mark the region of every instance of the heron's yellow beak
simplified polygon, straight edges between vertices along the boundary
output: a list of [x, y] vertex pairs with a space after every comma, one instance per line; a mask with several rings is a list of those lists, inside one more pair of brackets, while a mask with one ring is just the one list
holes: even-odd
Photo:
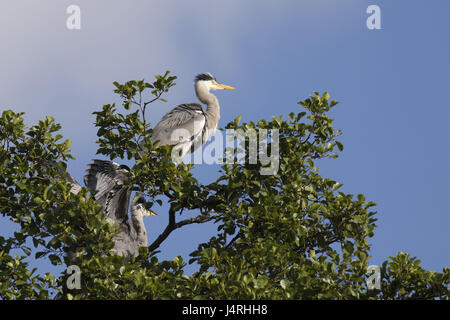
[[212, 80], [212, 83], [219, 88], [224, 89], [234, 90], [236, 89], [232, 87], [224, 84], [219, 83], [215, 80]]
[[217, 87], [218, 86], [224, 89], [235, 90], [235, 88], [224, 84], [217, 83]]
[[149, 215], [153, 216], [157, 216], [157, 215], [154, 211], [150, 210], [146, 210], [146, 216], [151, 216]]

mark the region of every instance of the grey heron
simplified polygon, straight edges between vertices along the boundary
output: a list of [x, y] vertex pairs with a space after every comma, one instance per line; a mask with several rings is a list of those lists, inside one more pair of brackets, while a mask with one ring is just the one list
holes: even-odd
[[[139, 195], [135, 196], [131, 204], [131, 221], [128, 216], [128, 211], [130, 203], [131, 191], [125, 184], [127, 173], [130, 169], [125, 165], [120, 165], [114, 162], [101, 160], [95, 160], [88, 165], [84, 179], [85, 185], [90, 189], [94, 199], [98, 204], [102, 206], [106, 219], [110, 219], [113, 223], [121, 228], [121, 231], [115, 236], [113, 252], [118, 255], [129, 256], [138, 256], [140, 247], [146, 247], [148, 243], [147, 231], [143, 221], [144, 217], [157, 214], [152, 211], [145, 208], [143, 198]], [[64, 172], [64, 176], [71, 184], [71, 192], [75, 194], [79, 193], [82, 187], [68, 172]], [[68, 253], [69, 260], [72, 260], [76, 254], [72, 252]], [[58, 168], [55, 163], [49, 162], [48, 165]]]
[[[207, 106], [206, 111], [199, 103], [188, 103], [179, 105], [167, 113], [162, 118], [154, 128], [152, 136], [150, 138], [152, 142], [158, 142], [159, 145], [174, 145], [172, 153], [177, 158], [176, 161], [180, 161], [183, 156], [189, 152], [194, 152], [197, 148], [205, 143], [216, 130], [220, 116], [220, 106], [217, 97], [209, 91], [227, 89], [232, 90], [236, 89], [224, 84], [218, 83], [215, 77], [207, 72], [196, 76], [195, 81], [195, 92], [198, 99]], [[143, 140], [140, 144], [140, 150], [137, 155], [141, 158], [145, 150]]]
[[93, 193], [94, 200], [103, 207], [105, 218], [110, 219], [123, 229], [114, 238], [115, 245], [114, 252], [119, 255], [130, 256], [138, 256], [140, 247], [146, 247], [148, 243], [147, 231], [143, 221], [144, 217], [157, 214], [152, 211], [145, 208], [143, 199], [139, 194], [134, 198], [131, 204], [131, 221], [128, 216], [128, 210], [130, 202], [131, 191], [126, 185], [127, 173], [131, 170], [125, 165], [120, 165], [114, 162], [95, 159], [92, 163], [88, 165], [84, 179], [85, 184]]

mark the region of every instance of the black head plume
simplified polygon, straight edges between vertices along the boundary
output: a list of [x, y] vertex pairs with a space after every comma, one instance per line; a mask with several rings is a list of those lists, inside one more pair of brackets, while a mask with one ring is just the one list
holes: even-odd
[[214, 76], [212, 76], [209, 72], [205, 72], [207, 73], [198, 74], [195, 79], [195, 81], [205, 81], [216, 80]]

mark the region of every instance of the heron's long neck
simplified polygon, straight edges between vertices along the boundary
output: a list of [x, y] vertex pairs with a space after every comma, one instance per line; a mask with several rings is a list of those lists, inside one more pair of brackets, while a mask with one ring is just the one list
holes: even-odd
[[208, 91], [202, 88], [196, 88], [196, 93], [199, 100], [203, 103], [207, 105], [207, 109], [205, 113], [206, 113], [207, 119], [209, 121], [217, 126], [220, 116], [220, 107], [219, 102], [216, 96]]
[[143, 220], [143, 216], [139, 209], [133, 206], [131, 208], [131, 213], [132, 223], [137, 235], [137, 240], [139, 247], [146, 247], [148, 244], [148, 239], [146, 229]]

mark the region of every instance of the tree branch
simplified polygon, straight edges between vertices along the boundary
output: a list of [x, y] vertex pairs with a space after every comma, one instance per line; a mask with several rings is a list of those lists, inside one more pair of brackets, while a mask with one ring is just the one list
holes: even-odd
[[170, 234], [172, 232], [177, 229], [189, 224], [200, 223], [204, 223], [212, 220], [215, 216], [207, 215], [203, 214], [192, 218], [183, 220], [175, 223], [175, 211], [170, 208], [169, 215], [169, 222], [165, 229], [158, 237], [149, 247], [149, 251], [153, 251], [158, 248], [161, 244]]

